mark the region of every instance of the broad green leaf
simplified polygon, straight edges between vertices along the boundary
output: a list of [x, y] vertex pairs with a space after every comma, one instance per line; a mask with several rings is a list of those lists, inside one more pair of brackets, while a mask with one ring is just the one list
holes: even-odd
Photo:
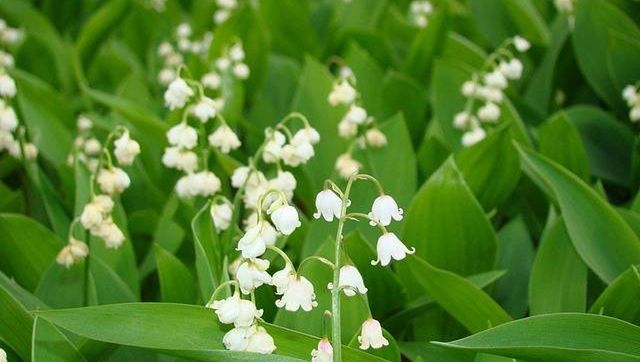
[[54, 259], [58, 251], [64, 245], [54, 234], [43, 226], [31, 219], [22, 215], [12, 214], [0, 214], [0, 256], [3, 261], [2, 270], [9, 276], [16, 279], [19, 284], [31, 291], [35, 290], [40, 278]]
[[501, 2], [519, 34], [535, 44], [545, 46], [549, 43], [551, 35], [547, 25], [535, 6], [531, 1], [525, 0], [502, 0]]
[[[345, 62], [352, 70], [357, 81], [355, 87], [360, 94], [363, 107], [366, 109], [368, 114], [377, 118], [381, 118], [382, 94], [382, 85], [384, 74], [383, 70], [379, 64], [373, 59], [367, 51], [355, 44], [351, 44], [346, 53]], [[377, 120], [382, 122], [382, 119]]]
[[400, 346], [403, 354], [409, 357], [414, 362], [420, 361], [427, 362], [473, 362], [476, 354], [472, 352], [458, 351], [449, 349], [425, 342], [400, 342]]
[[589, 161], [585, 149], [578, 132], [565, 113], [561, 111], [552, 117], [538, 128], [538, 133], [540, 153], [558, 163], [587, 183], [590, 178]]
[[554, 194], [564, 218], [568, 233], [576, 250], [585, 262], [603, 281], [610, 283], [620, 274], [628, 269], [631, 265], [640, 263], [640, 241], [633, 231], [608, 203], [599, 196], [586, 184], [577, 177], [559, 165], [536, 153], [519, 148], [525, 172], [542, 178]]
[[510, 321], [512, 318], [488, 295], [468, 280], [454, 273], [434, 267], [429, 263], [413, 255], [403, 262], [410, 263], [409, 266], [420, 286], [452, 316], [473, 333]]
[[496, 207], [506, 200], [516, 187], [520, 176], [520, 159], [513, 146], [509, 127], [503, 126], [484, 141], [462, 150], [455, 157], [455, 161], [463, 175], [466, 182], [478, 200], [483, 206], [485, 210], [490, 210]]
[[[578, 131], [587, 152], [592, 175], [605, 181], [626, 187], [630, 180], [630, 166], [634, 135], [630, 129], [611, 115], [598, 108], [590, 106], [574, 106], [563, 111]], [[617, 162], [610, 162], [613, 158]]]
[[416, 154], [417, 161], [419, 166], [420, 176], [420, 180], [428, 178], [443, 164], [451, 153], [447, 145], [438, 137], [431, 134], [427, 134]]
[[138, 300], [129, 287], [117, 273], [107, 264], [96, 255], [91, 254], [89, 261], [90, 275], [91, 284], [89, 288], [90, 293], [94, 293], [96, 304], [108, 304], [130, 302], [134, 302]]
[[587, 314], [567, 313], [541, 315], [513, 321], [462, 339], [448, 343], [434, 342], [442, 346], [464, 350], [490, 353], [512, 358], [522, 359], [531, 362], [617, 362], [636, 361], [640, 359], [640, 327], [628, 323], [611, 317]]
[[155, 258], [157, 264], [160, 287], [161, 300], [164, 302], [191, 303], [196, 299], [197, 293], [197, 289], [190, 271], [181, 261], [158, 244], [154, 244]]
[[464, 181], [454, 161], [450, 158], [419, 190], [406, 212], [404, 228], [402, 233], [403, 239], [408, 246], [415, 246], [416, 254], [436, 267], [454, 272], [464, 276], [475, 274], [494, 269], [498, 244], [495, 234], [484, 212]]
[[34, 294], [41, 300], [48, 305], [54, 308], [64, 308], [84, 306], [86, 302], [87, 288], [89, 283], [86, 262], [75, 264], [68, 269], [54, 261], [52, 261], [42, 276]]
[[606, 65], [609, 54], [609, 33], [614, 31], [634, 39], [640, 38], [640, 31], [635, 23], [627, 15], [614, 5], [607, 1], [601, 0], [592, 0], [590, 1], [582, 1], [576, 4], [575, 15], [575, 28], [572, 34], [572, 42], [579, 66], [587, 81], [597, 94], [610, 106], [618, 110], [625, 109], [619, 89], [615, 85]]
[[71, 361], [86, 361], [82, 355], [67, 337], [63, 334], [51, 323], [41, 318], [36, 317], [33, 323], [33, 334], [31, 350], [32, 362], [48, 361], [54, 362], [58, 361], [62, 362]]
[[91, 17], [85, 22], [78, 36], [76, 45], [79, 56], [83, 64], [87, 66], [100, 46], [108, 37], [125, 17], [131, 4], [131, 0], [110, 0], [93, 13]]
[[531, 239], [525, 223], [521, 217], [515, 217], [498, 232], [499, 248], [497, 268], [507, 270], [505, 276], [496, 281], [492, 294], [496, 300], [508, 313], [516, 318], [522, 317], [526, 315], [528, 307], [528, 283], [535, 253]]
[[531, 272], [531, 278], [529, 286], [529, 295], [530, 299], [529, 306], [531, 315], [562, 312], [584, 312], [586, 307], [587, 283], [587, 267], [575, 250], [562, 219], [557, 219], [549, 225], [543, 236], [537, 252]]
[[434, 57], [440, 52], [446, 39], [449, 24], [449, 18], [447, 2], [441, 2], [436, 9], [435, 13], [430, 15], [428, 26], [420, 29], [410, 45], [409, 51], [401, 68], [403, 72], [412, 76], [417, 79], [422, 80], [426, 78], [429, 74]]
[[31, 341], [32, 327], [33, 323], [32, 318], [22, 305], [3, 288], [5, 287], [0, 287], [0, 315], [3, 315], [0, 319], [0, 339], [6, 343], [24, 360], [30, 360]]
[[624, 320], [637, 325], [640, 324], [640, 305], [638, 301], [640, 298], [640, 273], [638, 267], [634, 265], [627, 271], [622, 274], [611, 283], [592, 305], [590, 309], [590, 313], [602, 314]]
[[[190, 358], [191, 354], [206, 356], [208, 361], [246, 361], [253, 357], [262, 359], [261, 355], [226, 351], [221, 343], [225, 332], [216, 320], [215, 313], [207, 308], [199, 306], [164, 303], [131, 303], [72, 309], [40, 311], [37, 315], [77, 335], [109, 343], [159, 350], [169, 354]], [[312, 349], [316, 348], [318, 339], [310, 336], [265, 323], [266, 330], [273, 336], [277, 348], [276, 353], [280, 356], [287, 356], [307, 360]], [[343, 358], [348, 361], [361, 362], [382, 360], [351, 348], [343, 347]]]
[[474, 23], [485, 39], [486, 38], [492, 47], [496, 47], [509, 37], [516, 34], [516, 29], [510, 18], [510, 15], [507, 10], [503, 5], [503, 0], [469, 0], [470, 15]]
[[414, 146], [418, 145], [423, 137], [427, 122], [426, 116], [428, 107], [427, 93], [421, 84], [402, 74], [394, 71], [390, 71], [385, 75], [382, 86], [382, 112], [385, 118], [391, 117], [401, 110], [412, 142]]
[[450, 32], [447, 37], [442, 53], [440, 57], [443, 59], [458, 62], [462, 62], [468, 66], [479, 69], [483, 66], [487, 55], [482, 48], [460, 34], [455, 32]]
[[628, 34], [624, 34], [611, 31], [609, 34], [610, 51], [608, 57], [608, 69], [616, 89], [621, 91], [626, 86], [630, 84], [635, 84], [640, 77], [640, 43], [637, 39]]
[[301, 59], [303, 54], [317, 54], [321, 46], [312, 24], [308, 21], [310, 9], [307, 3], [294, 0], [265, 0], [260, 5], [260, 10], [265, 23], [269, 24], [269, 30], [272, 40], [272, 49], [280, 53], [288, 55], [297, 59]]
[[195, 216], [191, 223], [191, 230], [193, 234], [194, 247], [195, 251], [195, 264], [198, 283], [200, 294], [203, 300], [208, 300], [220, 281], [222, 268], [222, 258], [220, 254], [222, 250], [219, 242], [220, 240], [216, 232], [209, 210], [211, 202], [207, 202]]
[[4, 273], [0, 272], [0, 288], [2, 288], [8, 293], [22, 305], [24, 309], [28, 310], [43, 309], [47, 309], [48, 306], [26, 290], [23, 287], [16, 283], [16, 281], [7, 277]]

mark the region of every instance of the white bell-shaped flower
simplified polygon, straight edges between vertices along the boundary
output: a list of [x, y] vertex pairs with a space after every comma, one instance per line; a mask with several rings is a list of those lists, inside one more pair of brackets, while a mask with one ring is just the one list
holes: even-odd
[[194, 128], [189, 126], [185, 123], [181, 122], [170, 129], [167, 133], [167, 139], [171, 145], [180, 147], [186, 149], [192, 149], [197, 146], [198, 141], [198, 137], [197, 132]]
[[359, 162], [352, 158], [351, 153], [346, 153], [341, 155], [337, 158], [335, 167], [339, 174], [342, 178], [347, 179], [354, 174], [358, 173], [360, 169], [361, 165]]
[[629, 117], [632, 122], [636, 122], [640, 121], [640, 105], [632, 107], [629, 113]]
[[388, 265], [392, 259], [397, 260], [405, 259], [406, 255], [415, 253], [415, 248], [408, 249], [394, 233], [388, 232], [380, 236], [377, 242], [377, 260], [371, 262], [372, 265], [376, 265], [379, 263], [383, 266]]
[[365, 134], [365, 139], [367, 144], [372, 147], [382, 147], [386, 145], [387, 145], [387, 139], [384, 133], [377, 128], [370, 128]]
[[5, 351], [3, 350], [5, 349], [0, 348], [0, 362], [7, 362], [7, 355]]
[[255, 332], [249, 336], [248, 344], [245, 350], [247, 352], [251, 352], [263, 354], [269, 354], [273, 353], [276, 349], [273, 338], [268, 333], [265, 328], [257, 325]]
[[296, 144], [309, 143], [313, 145], [317, 144], [320, 140], [320, 136], [318, 132], [314, 128], [310, 127], [306, 127], [297, 131], [293, 136], [292, 143]]
[[512, 58], [511, 60], [507, 61], [502, 61], [499, 65], [499, 69], [507, 78], [515, 80], [520, 79], [522, 75], [523, 69], [523, 65], [520, 60], [516, 58]]
[[136, 157], [140, 152], [140, 147], [139, 143], [134, 140], [130, 139], [129, 131], [125, 131], [121, 137], [114, 141], [115, 148], [114, 150], [114, 154], [121, 165], [128, 166], [132, 164]]
[[272, 135], [266, 137], [270, 137], [264, 148], [262, 158], [267, 163], [274, 163], [278, 161], [282, 156], [282, 149], [286, 142], [286, 138], [285, 135], [278, 131], [274, 131]]
[[308, 312], [319, 304], [315, 301], [315, 294], [313, 285], [306, 277], [293, 273], [289, 275], [289, 279], [285, 288], [280, 288], [282, 292], [276, 294], [282, 294], [281, 298], [275, 302], [276, 306], [294, 312], [301, 308]]
[[258, 222], [257, 224], [249, 228], [243, 237], [239, 240], [238, 245], [236, 250], [241, 251], [243, 257], [248, 258], [255, 258], [264, 254], [267, 245], [274, 245], [277, 237], [276, 229], [268, 222], [263, 220]]
[[221, 83], [221, 79], [219, 75], [214, 72], [210, 72], [205, 74], [201, 77], [201, 82], [204, 87], [209, 89], [216, 90], [220, 87]]
[[358, 337], [358, 341], [360, 345], [359, 349], [366, 350], [370, 348], [376, 349], [380, 348], [389, 344], [388, 340], [383, 336], [382, 328], [380, 324], [376, 319], [370, 318], [363, 323], [361, 328], [361, 332]]
[[501, 89], [491, 87], [487, 86], [482, 86], [477, 89], [477, 93], [478, 97], [482, 98], [490, 102], [499, 103], [503, 101], [504, 95]]
[[236, 277], [238, 281], [241, 290], [244, 294], [248, 294], [256, 288], [264, 284], [271, 284], [271, 276], [266, 271], [270, 264], [268, 260], [253, 258], [244, 260], [240, 265], [236, 273]]
[[249, 337], [256, 331], [256, 327], [257, 326], [253, 325], [248, 327], [236, 327], [228, 331], [223, 338], [223, 343], [226, 349], [232, 351], [246, 351], [249, 341]]
[[202, 123], [206, 123], [210, 119], [215, 118], [217, 111], [215, 101], [209, 97], [203, 96], [193, 107], [191, 111], [194, 116], [199, 119]]
[[101, 190], [106, 193], [112, 195], [120, 194], [121, 193], [130, 186], [130, 179], [128, 175], [121, 169], [117, 167], [112, 167], [108, 169], [102, 169], [99, 173], [96, 180], [99, 185]]
[[5, 73], [0, 73], [0, 97], [13, 98], [16, 94], [17, 90], [15, 82], [12, 77]]
[[247, 166], [242, 166], [235, 169], [231, 177], [231, 185], [235, 188], [239, 188], [243, 186], [249, 175], [251, 169]]
[[297, 167], [302, 164], [304, 164], [310, 159], [314, 156], [314, 151], [313, 147], [310, 143], [306, 142], [305, 143], [295, 144], [293, 143], [285, 145], [282, 149], [281, 157], [284, 163], [289, 166], [293, 167]]
[[313, 214], [314, 218], [319, 219], [321, 215], [327, 222], [332, 222], [335, 216], [336, 219], [340, 218], [342, 210], [342, 199], [331, 190], [327, 189], [318, 193], [315, 200], [315, 204], [317, 212]]
[[478, 84], [476, 82], [472, 81], [465, 81], [461, 87], [461, 93], [466, 97], [470, 97], [476, 94], [478, 88]]
[[16, 114], [13, 108], [7, 105], [2, 101], [0, 99], [0, 130], [8, 132], [14, 132], [18, 125], [18, 119]]
[[244, 80], [248, 78], [250, 74], [250, 69], [248, 65], [244, 63], [239, 63], [234, 65], [233, 70], [233, 74], [239, 79]]
[[520, 53], [528, 51], [530, 49], [531, 45], [528, 40], [520, 36], [515, 36], [513, 39], [514, 46]]
[[488, 87], [501, 90], [506, 88], [509, 85], [505, 76], [500, 70], [497, 69], [489, 73], [485, 74], [483, 78], [484, 82]]
[[287, 171], [278, 171], [277, 176], [274, 178], [268, 181], [268, 186], [273, 189], [282, 191], [286, 196], [288, 201], [290, 201], [297, 186], [297, 182], [295, 178], [291, 172]]
[[327, 338], [323, 338], [319, 341], [317, 349], [312, 350], [311, 354], [312, 358], [311, 362], [333, 362], [333, 350], [332, 346], [330, 342]]
[[358, 134], [357, 133], [358, 129], [358, 125], [352, 122], [348, 121], [344, 119], [339, 122], [338, 127], [338, 134], [340, 137], [348, 139], [353, 137]]
[[185, 106], [189, 98], [194, 95], [194, 91], [187, 83], [184, 79], [178, 77], [171, 82], [165, 92], [164, 97], [165, 103], [169, 108], [171, 110], [182, 108]]
[[[362, 294], [366, 294], [368, 290], [365, 286], [362, 276], [356, 267], [352, 265], [347, 264], [340, 268], [339, 277], [339, 288], [348, 296], [355, 296], [356, 292]], [[333, 284], [329, 282], [328, 288], [331, 289], [333, 288]]]
[[271, 219], [273, 223], [278, 231], [285, 235], [289, 235], [297, 228], [301, 226], [298, 213], [295, 207], [286, 204], [276, 207], [271, 213]]
[[220, 322], [226, 324], [234, 324], [235, 327], [248, 327], [254, 324], [256, 318], [260, 318], [264, 311], [257, 309], [255, 304], [252, 301], [240, 299], [240, 294], [236, 292], [231, 296], [222, 300], [217, 300], [212, 303], [211, 308], [214, 309], [217, 316]]
[[462, 138], [462, 142], [463, 146], [468, 147], [469, 147], [481, 141], [486, 138], [486, 132], [483, 128], [479, 127], [476, 127], [464, 133]]
[[193, 172], [197, 169], [198, 165], [198, 158], [195, 152], [189, 151], [185, 151], [179, 147], [175, 146], [166, 148], [162, 157], [162, 161], [165, 166], [171, 168], [175, 168], [182, 171], [189, 173]]
[[241, 143], [237, 136], [230, 127], [225, 124], [223, 124], [216, 129], [213, 133], [209, 135], [208, 140], [210, 145], [219, 149], [222, 153], [227, 154], [232, 150], [236, 149], [241, 146]]
[[638, 91], [635, 86], [631, 85], [627, 85], [623, 90], [622, 95], [623, 99], [626, 101], [628, 106], [632, 107], [637, 104], [640, 103], [640, 98], [638, 92]]
[[384, 226], [388, 226], [391, 222], [392, 219], [396, 221], [402, 220], [403, 214], [403, 209], [399, 208], [395, 200], [391, 196], [387, 195], [381, 195], [376, 198], [373, 203], [369, 216], [373, 221], [370, 222], [374, 227], [376, 223]]
[[83, 242], [72, 237], [70, 237], [69, 242], [57, 255], [56, 260], [57, 263], [64, 266], [68, 268], [72, 265], [81, 261], [89, 254], [89, 250], [87, 245]]
[[343, 118], [343, 120], [352, 123], [359, 125], [363, 124], [366, 122], [368, 115], [364, 108], [354, 104], [350, 108]]
[[111, 218], [108, 218], [96, 228], [90, 230], [93, 235], [97, 236], [103, 239], [107, 248], [113, 249], [117, 249], [122, 245], [125, 240], [125, 236], [121, 229], [115, 224]]
[[333, 89], [328, 96], [328, 101], [332, 106], [336, 106], [339, 104], [349, 105], [353, 103], [357, 95], [356, 91], [347, 80], [341, 80], [341, 81], [334, 83]]
[[481, 121], [492, 122], [496, 122], [500, 118], [501, 112], [500, 108], [494, 103], [489, 102], [484, 105], [478, 109], [478, 117]]
[[233, 212], [231, 207], [228, 202], [218, 203], [213, 202], [210, 208], [210, 213], [216, 230], [221, 231], [226, 230], [229, 228], [232, 218]]
[[287, 263], [283, 269], [274, 273], [271, 280], [271, 284], [276, 288], [276, 295], [282, 295], [287, 288], [294, 274], [292, 267]]

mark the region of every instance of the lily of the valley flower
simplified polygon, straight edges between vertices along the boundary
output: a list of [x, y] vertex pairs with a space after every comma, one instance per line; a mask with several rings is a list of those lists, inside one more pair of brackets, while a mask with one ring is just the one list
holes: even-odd
[[223, 339], [223, 343], [228, 350], [235, 351], [251, 352], [265, 354], [273, 353], [276, 348], [273, 339], [262, 326], [254, 325], [247, 327], [237, 327], [226, 333]]
[[217, 300], [212, 303], [211, 308], [214, 309], [217, 316], [220, 322], [226, 324], [234, 324], [235, 327], [248, 327], [254, 324], [256, 318], [260, 318], [264, 311], [257, 309], [255, 304], [252, 301], [240, 299], [240, 294], [236, 292], [231, 296], [222, 300]]
[[182, 122], [174, 126], [167, 132], [167, 136], [168, 140], [171, 145], [180, 147], [186, 149], [192, 149], [197, 146], [198, 141], [198, 137], [197, 132], [194, 128], [189, 126], [186, 123]]
[[387, 145], [387, 139], [383, 132], [382, 132], [377, 128], [370, 128], [365, 134], [365, 138], [367, 145], [371, 146], [372, 147], [382, 147], [386, 145]]
[[276, 306], [294, 312], [301, 308], [305, 311], [310, 311], [319, 304], [315, 300], [315, 294], [313, 284], [306, 278], [296, 273], [289, 273], [277, 289], [276, 293], [283, 296], [275, 302]]
[[210, 208], [210, 212], [215, 228], [220, 231], [226, 230], [229, 228], [232, 218], [233, 211], [231, 207], [228, 202], [218, 203], [213, 202]]
[[0, 73], [0, 96], [9, 98], [13, 98], [17, 92], [17, 88], [15, 82], [12, 77], [5, 73]]
[[223, 124], [216, 129], [208, 138], [209, 144], [213, 147], [219, 148], [222, 153], [227, 154], [232, 150], [236, 149], [241, 146], [241, 143], [237, 136], [230, 127], [225, 124]]
[[361, 335], [357, 337], [360, 344], [360, 349], [365, 350], [370, 348], [376, 349], [380, 348], [389, 344], [388, 340], [383, 336], [382, 328], [380, 324], [377, 320], [370, 318], [363, 323], [361, 329]]
[[499, 70], [508, 78], [514, 80], [520, 79], [522, 75], [523, 69], [523, 65], [520, 60], [516, 58], [512, 58], [512, 59], [508, 61], [504, 61], [500, 62], [499, 66]]
[[268, 260], [253, 258], [244, 260], [240, 265], [236, 273], [236, 277], [238, 281], [241, 290], [244, 294], [248, 294], [256, 288], [264, 284], [271, 284], [271, 276], [266, 271], [270, 264]]
[[65, 266], [67, 268], [81, 261], [88, 255], [89, 251], [88, 246], [83, 242], [72, 237], [70, 237], [69, 242], [56, 256], [56, 262], [61, 265]]
[[373, 227], [377, 223], [384, 226], [388, 226], [390, 224], [392, 219], [396, 221], [402, 220], [403, 214], [403, 209], [399, 208], [395, 200], [391, 196], [387, 195], [381, 195], [376, 198], [373, 203], [371, 211], [368, 216], [373, 220], [371, 223]]
[[313, 216], [317, 219], [319, 219], [321, 215], [327, 222], [331, 222], [334, 218], [340, 218], [342, 210], [342, 202], [341, 198], [332, 191], [327, 189], [318, 193], [316, 197], [315, 204], [317, 211]]
[[269, 222], [262, 220], [249, 228], [243, 237], [239, 240], [237, 250], [241, 252], [243, 257], [248, 258], [255, 258], [264, 254], [267, 245], [275, 245], [277, 234], [276, 230]]
[[300, 227], [301, 223], [299, 219], [298, 213], [296, 209], [292, 205], [285, 204], [275, 208], [271, 213], [271, 219], [273, 223], [278, 231], [285, 235], [290, 235], [296, 228]]
[[120, 194], [121, 193], [130, 186], [130, 179], [128, 175], [121, 169], [117, 167], [111, 167], [113, 168], [104, 169], [100, 170], [96, 180], [99, 185], [101, 190], [106, 193], [112, 195]]
[[486, 138], [486, 131], [482, 128], [478, 126], [464, 133], [462, 139], [462, 144], [466, 147], [472, 146], [473, 145], [481, 141]]
[[483, 121], [490, 122], [494, 122], [498, 120], [500, 116], [501, 112], [499, 107], [495, 103], [489, 102], [479, 108], [477, 115], [479, 119]]
[[338, 157], [335, 167], [338, 172], [342, 178], [347, 179], [352, 175], [358, 172], [361, 166], [361, 164], [352, 157], [350, 153], [344, 153]]
[[333, 362], [333, 350], [332, 346], [330, 342], [327, 338], [323, 338], [319, 341], [317, 349], [312, 350], [311, 354], [312, 358], [312, 362]]
[[210, 119], [215, 118], [217, 111], [215, 101], [209, 97], [203, 96], [193, 107], [191, 111], [195, 117], [199, 119], [202, 123], [206, 123]]
[[[340, 268], [339, 277], [339, 288], [348, 296], [355, 296], [356, 292], [362, 294], [366, 294], [368, 290], [365, 286], [362, 276], [356, 267], [352, 265], [347, 264]], [[332, 283], [329, 283], [328, 289], [332, 289], [333, 287]]]
[[294, 135], [292, 141], [293, 144], [309, 143], [313, 145], [317, 144], [320, 140], [320, 136], [318, 132], [314, 128], [310, 127], [306, 127], [297, 131]]
[[525, 52], [529, 50], [531, 46], [528, 40], [520, 36], [516, 36], [513, 38], [513, 42], [516, 49], [520, 52]]
[[356, 91], [347, 80], [342, 80], [336, 83], [335, 83], [332, 90], [328, 96], [328, 101], [332, 106], [336, 106], [339, 104], [349, 105], [353, 103], [357, 95]]
[[388, 265], [392, 259], [397, 260], [401, 260], [405, 258], [407, 254], [411, 254], [415, 253], [415, 248], [408, 249], [394, 233], [388, 232], [380, 236], [377, 242], [377, 260], [371, 262], [372, 265], [376, 265], [379, 263], [383, 266]]
[[278, 161], [282, 157], [283, 147], [286, 142], [286, 137], [281, 132], [277, 131], [273, 131], [273, 135], [270, 136], [271, 137], [264, 147], [263, 156], [263, 160], [267, 163], [274, 163]]
[[140, 147], [139, 143], [134, 140], [130, 139], [129, 131], [125, 131], [120, 138], [114, 141], [115, 148], [114, 153], [120, 165], [128, 166], [132, 164], [136, 157], [140, 152]]
[[98, 227], [109, 215], [114, 205], [112, 200], [107, 195], [98, 195], [93, 198], [91, 202], [85, 205], [80, 217], [80, 221], [84, 228], [90, 230]]
[[185, 106], [189, 98], [194, 95], [193, 89], [188, 85], [184, 79], [178, 77], [171, 82], [164, 95], [164, 99], [166, 104], [169, 108], [171, 110], [182, 108]]
[[192, 151], [184, 150], [179, 147], [167, 147], [164, 151], [162, 158], [162, 162], [166, 167], [173, 168], [189, 173], [193, 172], [197, 169], [198, 165], [198, 159], [196, 153]]
[[186, 198], [198, 196], [211, 196], [220, 190], [221, 183], [218, 177], [213, 173], [209, 171], [202, 171], [200, 172], [188, 174], [180, 178], [176, 184], [175, 190], [180, 198]]

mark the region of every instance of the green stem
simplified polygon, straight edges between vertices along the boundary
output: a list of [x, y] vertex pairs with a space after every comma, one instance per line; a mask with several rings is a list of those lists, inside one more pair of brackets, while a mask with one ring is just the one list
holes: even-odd
[[226, 287], [230, 285], [234, 285], [237, 289], [238, 287], [238, 282], [235, 280], [231, 280], [220, 284], [214, 291], [211, 296], [207, 304], [205, 305], [209, 305], [215, 301], [215, 299], [220, 292], [221, 291]]
[[335, 266], [332, 262], [325, 258], [318, 256], [313, 255], [315, 256], [310, 256], [306, 258], [298, 265], [298, 269], [302, 270], [303, 265], [311, 261], [317, 261], [322, 263], [328, 266], [333, 270]]
[[353, 183], [358, 175], [354, 175], [349, 178], [344, 194], [342, 196], [342, 207], [335, 240], [335, 257], [333, 275], [333, 283], [334, 287], [331, 292], [332, 298], [332, 344], [334, 352], [334, 362], [342, 362], [341, 348], [342, 344], [341, 339], [341, 327], [340, 304], [340, 297], [339, 282], [341, 251], [342, 236], [344, 224], [346, 220], [346, 212], [349, 194]]

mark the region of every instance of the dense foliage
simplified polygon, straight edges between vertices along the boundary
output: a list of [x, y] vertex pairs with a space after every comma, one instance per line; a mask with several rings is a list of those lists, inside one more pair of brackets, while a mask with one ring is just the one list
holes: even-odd
[[640, 117], [640, 1], [629, 0], [0, 0], [0, 362], [9, 361], [371, 361], [592, 361], [640, 361]]

